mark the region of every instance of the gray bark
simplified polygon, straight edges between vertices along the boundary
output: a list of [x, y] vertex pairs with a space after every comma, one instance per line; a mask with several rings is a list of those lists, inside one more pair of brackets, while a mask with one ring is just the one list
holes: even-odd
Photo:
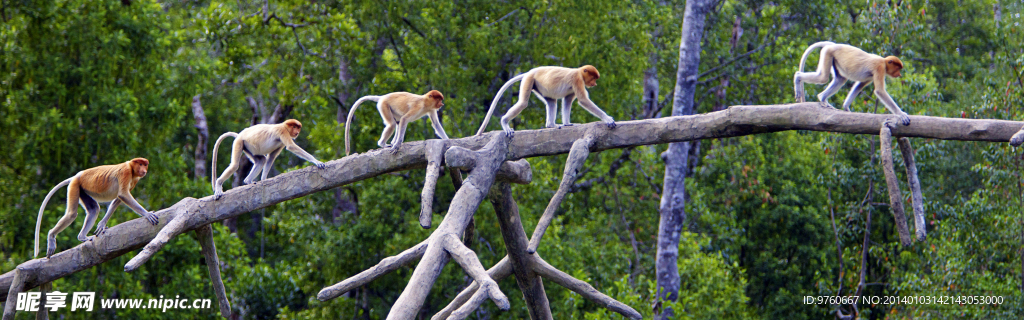
[[588, 136], [583, 139], [574, 142], [567, 158], [562, 180], [558, 189], [550, 201], [543, 214], [530, 240], [527, 250], [528, 253], [535, 253], [547, 228], [554, 219], [556, 211], [563, 200], [565, 196], [572, 187], [578, 177], [579, 172], [590, 152], [588, 148], [593, 144], [594, 140], [592, 136]]
[[[552, 319], [547, 299], [543, 289], [541, 278], [546, 278], [557, 284], [573, 291], [592, 302], [631, 319], [640, 319], [641, 315], [632, 308], [601, 293], [587, 283], [577, 279], [551, 266], [536, 254], [530, 254], [525, 250], [529, 244], [518, 213], [518, 208], [511, 196], [511, 190], [505, 183], [492, 190], [489, 196], [498, 218], [508, 255], [487, 272], [496, 282], [515, 272], [517, 282], [522, 292], [532, 319]], [[450, 304], [432, 318], [434, 320], [446, 319], [451, 320], [465, 319], [482, 304], [487, 295], [479, 290], [479, 284], [475, 282], [460, 293]], [[578, 141], [574, 146], [583, 145]], [[534, 233], [540, 230], [539, 225]]]
[[[659, 207], [660, 216], [655, 267], [657, 283], [657, 301], [665, 300], [672, 301], [677, 300], [680, 283], [677, 266], [679, 237], [686, 218], [685, 210], [685, 179], [688, 166], [688, 156], [690, 152], [690, 142], [669, 143], [668, 150], [661, 155], [666, 164], [663, 191]], [[694, 111], [694, 98], [698, 76], [698, 69], [700, 61], [701, 41], [703, 34], [706, 15], [718, 0], [689, 0], [686, 4], [682, 26], [676, 84], [675, 84], [672, 116], [692, 115]], [[673, 317], [673, 311], [669, 308], [662, 309], [656, 307], [656, 319], [667, 319]]]
[[48, 309], [42, 307], [46, 305], [47, 298], [46, 294], [51, 291], [52, 287], [52, 283], [46, 283], [41, 285], [39, 290], [41, 294], [39, 302], [40, 309], [37, 311], [36, 318], [38, 320], [48, 320]]
[[886, 180], [890, 202], [890, 210], [894, 218], [900, 241], [903, 246], [910, 246], [912, 242], [906, 221], [905, 213], [902, 201], [902, 195], [899, 188], [898, 180], [895, 175], [892, 155], [891, 132], [888, 121], [881, 126], [880, 135], [880, 139], [881, 159], [883, 170]]
[[908, 184], [912, 195], [912, 205], [914, 213], [915, 229], [915, 233], [917, 241], [924, 241], [927, 234], [923, 204], [923, 196], [921, 190], [916, 164], [914, 157], [914, 151], [908, 138], [902, 137], [898, 139], [898, 143], [907, 173]]
[[471, 260], [465, 255], [473, 253], [458, 241], [476, 210], [494, 181], [498, 167], [505, 161], [508, 141], [497, 135], [490, 135], [491, 139], [484, 148], [474, 151], [460, 147], [453, 147], [445, 152], [445, 161], [449, 166], [472, 170], [462, 186], [456, 193], [446, 216], [428, 240], [428, 247], [422, 259], [415, 269], [405, 289], [396, 301], [389, 313], [387, 319], [392, 320], [415, 318], [429, 291], [444, 266], [452, 256], [482, 286], [480, 292], [485, 292], [504, 311], [510, 307], [506, 296], [498, 290], [497, 285], [486, 273], [473, 254]]
[[221, 276], [220, 269], [220, 263], [213, 237], [213, 230], [210, 224], [199, 228], [195, 231], [199, 242], [201, 246], [201, 252], [204, 256], [207, 264], [211, 282], [211, 286], [214, 290], [222, 317], [226, 318], [230, 318], [231, 314], [231, 308]]
[[512, 264], [512, 268], [518, 286], [522, 292], [531, 320], [552, 320], [553, 318], [541, 277], [535, 273], [530, 265], [532, 261], [526, 255], [528, 243], [525, 231], [520, 220], [518, 207], [511, 193], [510, 183], [502, 182], [492, 190], [489, 199], [496, 213], [507, 252]]
[[195, 126], [198, 132], [197, 141], [195, 148], [194, 165], [195, 163], [194, 174], [195, 179], [200, 180], [206, 179], [207, 146], [208, 142], [209, 134], [206, 116], [200, 102], [200, 94], [193, 97], [191, 105], [195, 122]]
[[[309, 167], [281, 174], [266, 180], [228, 190], [219, 201], [210, 196], [200, 199], [186, 198], [167, 208], [154, 212], [161, 220], [156, 227], [139, 218], [111, 227], [104, 235], [57, 253], [49, 259], [41, 258], [23, 262], [17, 269], [0, 275], [0, 296], [5, 295], [12, 300], [5, 306], [12, 314], [17, 293], [89, 268], [146, 246], [126, 267], [130, 270], [139, 267], [173, 237], [190, 230], [195, 230], [214, 222], [237, 216], [282, 202], [392, 172], [425, 167], [427, 163], [424, 141], [407, 142], [394, 155], [388, 150], [376, 150], [329, 161], [325, 170]], [[569, 127], [518, 131], [514, 139], [501, 148], [490, 148], [479, 152], [492, 155], [483, 161], [476, 161], [477, 169], [483, 163], [568, 153], [576, 141], [588, 135], [594, 136], [591, 152], [628, 147], [792, 130], [824, 131], [855, 134], [879, 134], [878, 124], [892, 115], [857, 113], [821, 108], [812, 102], [799, 104], [760, 106], [737, 106], [721, 111], [697, 115], [619, 122], [617, 128], [609, 129], [602, 123], [581, 124]], [[1016, 121], [911, 116], [912, 124], [891, 129], [894, 136], [971, 141], [1006, 142], [1024, 123]], [[462, 195], [452, 201], [463, 209], [451, 208], [445, 220], [459, 220], [442, 224], [437, 229], [460, 234], [472, 211], [483, 197], [485, 181], [471, 173], [459, 193], [474, 193], [475, 204]], [[452, 148], [481, 149], [490, 139], [503, 137], [503, 132], [496, 131], [484, 135], [448, 140]], [[446, 155], [449, 167], [462, 167], [470, 157], [464, 155], [456, 164]], [[425, 294], [431, 283], [425, 282], [420, 292]], [[463, 153], [479, 154], [465, 149]]]
[[434, 196], [437, 182], [440, 175], [441, 165], [446, 147], [445, 140], [427, 140], [426, 155], [428, 161], [424, 186], [421, 196], [421, 210], [419, 219], [421, 227], [427, 230], [431, 226], [433, 198]]

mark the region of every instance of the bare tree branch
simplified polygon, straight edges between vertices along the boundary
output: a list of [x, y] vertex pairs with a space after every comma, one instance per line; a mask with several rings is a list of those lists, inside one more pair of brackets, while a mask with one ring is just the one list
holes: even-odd
[[[595, 137], [590, 152], [635, 146], [793, 130], [825, 131], [856, 134], [879, 134], [878, 124], [892, 115], [856, 113], [821, 108], [815, 103], [761, 106], [735, 106], [722, 111], [696, 115], [620, 122], [617, 128], [609, 129], [601, 123], [583, 124], [569, 127], [535, 130], [521, 130], [508, 142], [500, 131], [450, 141], [445, 160], [449, 169], [473, 167], [453, 201], [453, 206], [429, 240], [428, 246], [406, 291], [416, 294], [399, 300], [392, 312], [417, 310], [433, 283], [430, 268], [442, 265], [449, 257], [438, 241], [446, 234], [461, 235], [498, 173], [498, 164], [525, 158], [568, 153], [576, 141], [589, 135]], [[18, 293], [95, 266], [145, 246], [148, 248], [136, 256], [125, 267], [130, 270], [140, 267], [172, 238], [184, 232], [199, 229], [211, 223], [234, 217], [282, 202], [392, 172], [424, 167], [427, 163], [426, 142], [405, 143], [397, 152], [377, 150], [329, 161], [325, 169], [308, 167], [284, 173], [273, 178], [228, 190], [219, 201], [210, 196], [200, 199], [186, 198], [167, 208], [157, 211], [161, 223], [155, 226], [142, 219], [135, 219], [112, 227], [103, 235], [58, 253], [49, 258], [33, 259], [0, 276], [0, 294], [15, 300]], [[894, 136], [971, 141], [1006, 142], [1024, 123], [1015, 121], [911, 116], [913, 124], [890, 129]], [[563, 278], [559, 273], [540, 268], [536, 272], [578, 292], [591, 292], [582, 284]], [[4, 311], [13, 315], [14, 300], [9, 300]], [[488, 277], [495, 277], [495, 272], [488, 272]]]
[[886, 180], [890, 202], [890, 210], [896, 223], [897, 231], [902, 245], [907, 246], [911, 245], [912, 241], [910, 237], [903, 205], [903, 200], [897, 179], [894, 170], [892, 151], [891, 132], [890, 125], [894, 125], [889, 121], [885, 121], [882, 126], [880, 132], [880, 139], [881, 159], [883, 170]]

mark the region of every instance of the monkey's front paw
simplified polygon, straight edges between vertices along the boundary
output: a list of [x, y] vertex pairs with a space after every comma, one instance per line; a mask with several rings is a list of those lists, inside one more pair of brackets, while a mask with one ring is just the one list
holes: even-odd
[[85, 239], [81, 241], [83, 242], [86, 242], [91, 241], [96, 237], [94, 236], [87, 236], [89, 237], [85, 237]]
[[215, 191], [214, 198], [214, 200], [219, 200], [223, 195], [223, 191], [217, 190], [219, 191]]
[[154, 214], [150, 213], [145, 216], [145, 218], [153, 225], [157, 225], [159, 222], [159, 218]]
[[617, 124], [613, 121], [609, 122], [607, 122], [605, 123], [609, 129], [613, 129], [617, 127]]
[[1011, 146], [1016, 147], [1020, 146], [1024, 141], [1024, 130], [1021, 130], [1016, 133], [1010, 138], [1009, 142]]
[[397, 153], [399, 150], [399, 146], [401, 145], [394, 145], [387, 151], [392, 155]]
[[107, 228], [105, 225], [100, 225], [96, 227], [95, 235], [100, 235], [104, 234]]
[[904, 114], [899, 115], [898, 117], [901, 123], [905, 126], [909, 126], [911, 121], [908, 115], [904, 113]]
[[324, 169], [326, 166], [323, 162], [317, 161], [313, 163], [315, 164], [314, 165], [320, 169]]
[[505, 134], [508, 138], [512, 138], [514, 135], [514, 130], [509, 128], [510, 129], [503, 129], [503, 130]]

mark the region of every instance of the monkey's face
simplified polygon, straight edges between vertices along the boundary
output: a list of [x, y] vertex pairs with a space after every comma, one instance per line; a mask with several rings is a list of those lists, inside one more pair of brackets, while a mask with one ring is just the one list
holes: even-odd
[[439, 91], [435, 90], [430, 90], [432, 91], [428, 92], [427, 97], [434, 101], [434, 109], [439, 109], [444, 106], [443, 99], [444, 101], [444, 96]]
[[298, 120], [293, 119], [289, 119], [282, 123], [286, 126], [287, 132], [293, 138], [297, 138], [300, 133], [302, 125]]
[[901, 76], [901, 71], [904, 66], [902, 62], [898, 58], [894, 56], [885, 57], [886, 61], [886, 73], [892, 77], [897, 78]]
[[148, 168], [149, 162], [147, 159], [141, 158], [136, 158], [130, 161], [130, 166], [132, 167], [133, 175], [140, 178], [145, 177], [148, 172]]
[[582, 70], [584, 82], [587, 87], [592, 87], [597, 85], [596, 81], [599, 79], [600, 75], [596, 68], [592, 66], [589, 65], [582, 67]]

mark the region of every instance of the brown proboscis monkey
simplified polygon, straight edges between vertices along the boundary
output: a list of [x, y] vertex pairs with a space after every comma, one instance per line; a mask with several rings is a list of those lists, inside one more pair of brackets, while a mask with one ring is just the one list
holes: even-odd
[[515, 131], [508, 125], [510, 121], [517, 116], [527, 107], [531, 92], [546, 103], [546, 128], [555, 128], [555, 119], [557, 107], [556, 100], [561, 98], [562, 104], [562, 125], [570, 127], [570, 108], [574, 100], [578, 100], [582, 107], [599, 118], [611, 128], [616, 127], [615, 120], [608, 115], [590, 100], [587, 88], [595, 86], [600, 75], [597, 69], [589, 64], [578, 68], [568, 68], [552, 66], [538, 67], [512, 78], [505, 83], [497, 93], [477, 134], [483, 133], [503, 93], [516, 82], [522, 81], [518, 100], [501, 118], [500, 123], [507, 136], [511, 137]]
[[106, 213], [96, 228], [95, 234], [99, 235], [105, 232], [108, 220], [119, 205], [124, 203], [135, 212], [148, 220], [151, 224], [156, 225], [159, 221], [158, 217], [141, 206], [130, 193], [141, 178], [145, 177], [148, 171], [149, 161], [144, 158], [136, 158], [120, 164], [99, 166], [81, 171], [74, 176], [59, 183], [51, 189], [43, 201], [38, 214], [35, 235], [34, 256], [38, 256], [39, 250], [38, 241], [44, 209], [52, 195], [61, 187], [68, 186], [67, 204], [65, 214], [49, 232], [47, 238], [47, 258], [51, 257], [56, 249], [56, 235], [68, 227], [77, 217], [79, 204], [85, 208], [87, 216], [82, 229], [78, 236], [78, 240], [85, 242], [90, 240], [94, 237], [87, 237], [88, 231], [93, 227], [99, 212], [99, 202], [110, 202]]
[[[817, 95], [823, 106], [831, 107], [827, 100], [833, 95], [849, 80], [856, 82], [843, 104], [844, 110], [849, 111], [854, 98], [869, 84], [874, 84], [874, 94], [888, 110], [897, 116], [903, 125], [910, 125], [910, 117], [902, 111], [886, 90], [885, 76], [899, 78], [904, 65], [900, 59], [894, 56], [883, 57], [868, 53], [854, 46], [824, 41], [812, 44], [805, 51], [801, 59], [798, 70], [794, 76], [794, 82], [795, 94], [797, 102], [804, 102], [804, 91], [803, 82], [818, 84], [828, 84], [825, 90]], [[802, 72], [808, 55], [814, 48], [821, 48], [819, 63], [816, 72]], [[833, 75], [833, 80], [829, 83], [829, 73]]]
[[[380, 96], [364, 96], [357, 100], [350, 109], [346, 123], [345, 134], [345, 145], [346, 155], [350, 154], [350, 128], [357, 107], [365, 101], [373, 101], [377, 103], [377, 108], [384, 122], [385, 126], [378, 144], [382, 148], [390, 147], [392, 152], [396, 152], [404, 140], [408, 123], [426, 116], [429, 117], [435, 133], [443, 139], [449, 139], [440, 122], [438, 112], [443, 106], [444, 95], [436, 90], [432, 90], [422, 95], [405, 92], [395, 92]], [[394, 134], [390, 145], [384, 142]]]
[[219, 199], [223, 194], [223, 183], [238, 170], [242, 155], [246, 156], [253, 164], [251, 171], [243, 181], [245, 185], [253, 182], [258, 174], [262, 171], [261, 180], [265, 180], [274, 162], [282, 150], [286, 149], [296, 155], [310, 162], [322, 169], [326, 165], [295, 144], [294, 140], [301, 132], [302, 124], [294, 119], [289, 119], [279, 124], [258, 124], [247, 128], [238, 133], [228, 132], [221, 135], [214, 145], [211, 169], [215, 177], [218, 150], [221, 141], [227, 137], [234, 137], [235, 139], [232, 145], [231, 162], [219, 178], [214, 179], [213, 188], [215, 199]]

